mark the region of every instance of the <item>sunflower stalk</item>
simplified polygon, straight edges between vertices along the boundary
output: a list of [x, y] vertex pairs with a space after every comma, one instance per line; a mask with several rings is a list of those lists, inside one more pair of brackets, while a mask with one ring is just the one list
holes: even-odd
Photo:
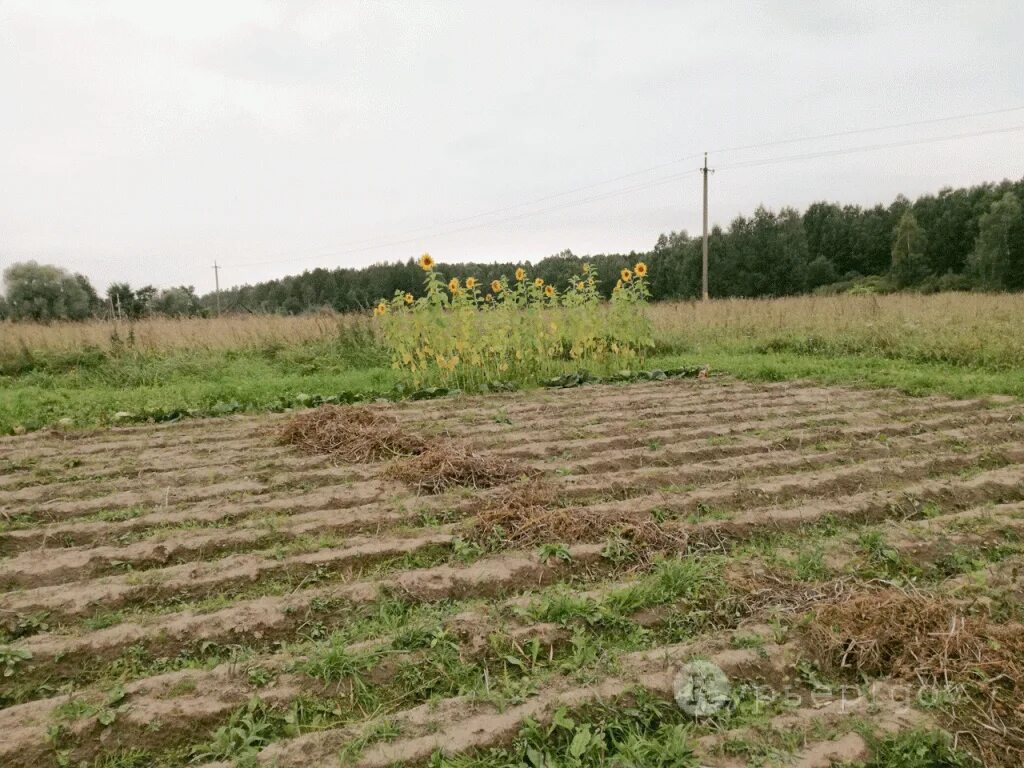
[[435, 386], [480, 391], [499, 386], [534, 384], [581, 369], [600, 376], [639, 368], [653, 343], [651, 324], [643, 307], [649, 299], [646, 264], [638, 262], [632, 270], [623, 270], [609, 302], [601, 301], [597, 271], [589, 264], [561, 290], [538, 277], [531, 279], [523, 267], [517, 268], [511, 280], [504, 276], [484, 287], [472, 276], [462, 283], [457, 278], [445, 279], [427, 253], [419, 259], [424, 273], [424, 295], [418, 298], [398, 290], [390, 300], [381, 300], [374, 311], [384, 341], [391, 354], [392, 365], [405, 385], [413, 389]]

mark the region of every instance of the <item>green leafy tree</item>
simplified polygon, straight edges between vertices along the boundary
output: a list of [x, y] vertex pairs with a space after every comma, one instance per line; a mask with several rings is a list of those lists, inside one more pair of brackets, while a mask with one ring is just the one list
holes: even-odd
[[825, 255], [820, 255], [807, 266], [807, 286], [812, 289], [830, 284], [836, 282], [838, 276], [832, 262]]
[[13, 264], [4, 271], [3, 278], [8, 314], [12, 319], [48, 322], [56, 320], [81, 320], [91, 315], [95, 293], [84, 276], [74, 275], [63, 269], [52, 265], [42, 265], [34, 261]]
[[981, 287], [997, 290], [1017, 287], [1017, 274], [1024, 265], [1024, 238], [1021, 231], [1024, 227], [1024, 211], [1018, 198], [1012, 191], [1007, 191], [1004, 195], [991, 204], [988, 211], [980, 217], [979, 232], [970, 261], [971, 269]]
[[[816, 201], [802, 214], [787, 209], [776, 213], [761, 208], [751, 216], [736, 218], [728, 228], [713, 226], [709, 236], [710, 290], [714, 297], [785, 295], [818, 288], [823, 285], [888, 287], [891, 283], [923, 290], [969, 289], [980, 282], [971, 257], [980, 234], [980, 218], [1009, 191], [1024, 205], [1024, 179], [957, 189], [947, 189], [912, 200], [900, 195], [890, 204], [867, 208]], [[302, 313], [329, 307], [339, 311], [366, 311], [378, 297], [401, 291], [420, 295], [420, 269], [411, 259], [403, 263], [377, 264], [361, 269], [313, 269], [302, 274], [222, 291], [221, 303], [226, 311]], [[650, 292], [653, 300], [697, 297], [701, 284], [702, 238], [681, 231], [660, 235], [649, 254], [597, 254], [586, 257], [602, 275], [611, 277], [640, 259], [651, 266]], [[546, 283], [561, 286], [579, 269], [580, 257], [567, 250], [533, 263], [525, 262], [530, 274], [543, 278]], [[1024, 288], [1024, 226], [1008, 229], [1009, 261], [998, 284], [1011, 291]], [[463, 280], [472, 275], [483, 284], [514, 272], [515, 263], [467, 263], [438, 265], [448, 274]], [[599, 289], [607, 299], [615, 280], [605, 278]], [[201, 299], [204, 308], [213, 309], [216, 299], [211, 293]]]
[[784, 208], [778, 215], [762, 206], [757, 209], [753, 219], [744, 226], [745, 247], [743, 254], [744, 267], [748, 274], [744, 281], [747, 285], [747, 295], [758, 296], [778, 296], [797, 293], [805, 289], [808, 251], [806, 238], [800, 215], [794, 209]]
[[107, 298], [116, 316], [128, 319], [137, 319], [143, 317], [153, 310], [153, 304], [159, 291], [153, 286], [145, 286], [136, 290], [132, 289], [128, 283], [112, 283], [107, 290]]
[[128, 283], [113, 283], [107, 288], [106, 295], [109, 301], [115, 316], [122, 317], [132, 317], [134, 302], [134, 293]]
[[901, 217], [893, 233], [891, 275], [897, 287], [903, 288], [919, 284], [928, 274], [925, 250], [927, 240], [924, 230], [920, 227], [914, 214], [908, 210]]
[[189, 317], [201, 314], [202, 310], [199, 298], [196, 294], [193, 286], [178, 286], [159, 291], [149, 302], [152, 311], [159, 314], [174, 317]]

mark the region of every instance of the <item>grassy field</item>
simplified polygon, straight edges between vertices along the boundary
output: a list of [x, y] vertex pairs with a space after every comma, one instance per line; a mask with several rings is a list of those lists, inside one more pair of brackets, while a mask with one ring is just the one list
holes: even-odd
[[[324, 314], [304, 317], [235, 316], [216, 319], [173, 320], [155, 319], [128, 325], [93, 323], [44, 326], [9, 324], [0, 327], [0, 433], [36, 429], [66, 419], [77, 427], [192, 414], [277, 410], [305, 403], [310, 397], [393, 396], [396, 381], [386, 353], [379, 346], [369, 319]], [[910, 393], [941, 393], [957, 396], [996, 394], [1024, 396], [1024, 295], [942, 294], [932, 295], [805, 297], [775, 300], [725, 300], [702, 303], [657, 304], [649, 308], [656, 333], [656, 348], [644, 367], [661, 369], [700, 364], [750, 380], [778, 381], [804, 377], [822, 382], [894, 387]]]
[[[1024, 633], [1019, 574], [1024, 554], [1024, 404], [1015, 401], [914, 398], [893, 392], [710, 378], [562, 389], [145, 425], [68, 437], [55, 431], [0, 439], [0, 765], [11, 768], [85, 765], [91, 768], [426, 766], [433, 768], [848, 766], [875, 768], [976, 768], [975, 753], [993, 766], [1019, 765], [1024, 753]], [[700, 659], [729, 676], [721, 698], [704, 707], [682, 674]]]

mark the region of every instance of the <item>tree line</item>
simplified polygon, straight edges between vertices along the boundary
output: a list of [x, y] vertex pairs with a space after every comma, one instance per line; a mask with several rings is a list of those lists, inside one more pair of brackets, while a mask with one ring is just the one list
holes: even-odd
[[[716, 225], [709, 234], [709, 288], [713, 297], [770, 297], [812, 292], [984, 290], [1024, 291], [1024, 179], [941, 191], [911, 200], [899, 195], [889, 206], [864, 207], [823, 202], [812, 203], [803, 213], [788, 207], [776, 212], [760, 206], [751, 216], [739, 216], [725, 228]], [[0, 300], [0, 318], [46, 320], [77, 319], [105, 314], [134, 319], [151, 314], [182, 316], [212, 313], [217, 298], [212, 293], [198, 298], [190, 285], [160, 290], [147, 286], [136, 290], [123, 283], [112, 284], [101, 299], [84, 276], [30, 262], [11, 266], [4, 273], [5, 296]], [[396, 291], [420, 293], [423, 273], [412, 258], [403, 263], [378, 264], [363, 268], [314, 269], [295, 275], [222, 291], [220, 299], [224, 311], [295, 314], [326, 309], [344, 312], [364, 310]], [[660, 235], [650, 252], [579, 257], [568, 250], [527, 265], [531, 275], [561, 287], [578, 274], [583, 260], [592, 262], [606, 281], [601, 288], [609, 295], [619, 271], [643, 258], [651, 268], [650, 286], [653, 300], [698, 298], [701, 284], [702, 238], [680, 231]], [[444, 263], [440, 267], [448, 277], [475, 277], [483, 284], [513, 273], [518, 263]]]
[[59, 320], [83, 320], [93, 318], [115, 318], [133, 320], [152, 315], [175, 317], [199, 316], [205, 313], [201, 299], [196, 293], [193, 286], [182, 286], [160, 289], [148, 285], [133, 290], [128, 283], [112, 283], [102, 298], [84, 275], [71, 273], [60, 267], [30, 261], [13, 264], [3, 271], [4, 292], [0, 297], [0, 319], [48, 322]]

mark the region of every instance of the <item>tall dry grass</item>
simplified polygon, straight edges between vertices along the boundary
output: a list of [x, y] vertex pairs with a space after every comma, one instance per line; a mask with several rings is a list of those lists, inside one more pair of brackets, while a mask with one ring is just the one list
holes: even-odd
[[179, 350], [202, 350], [211, 351], [237, 349], [270, 344], [290, 345], [319, 340], [333, 336], [365, 319], [352, 315], [319, 313], [299, 316], [255, 315], [228, 315], [217, 318], [148, 318], [133, 322], [99, 321], [48, 324], [26, 323], [0, 323], [0, 356], [20, 353], [24, 348], [35, 354], [69, 352], [86, 348], [94, 348], [107, 352], [128, 346], [143, 352], [155, 353]]
[[945, 293], [928, 295], [906, 294], [872, 295], [807, 296], [778, 299], [732, 299], [654, 304], [650, 310], [660, 346], [695, 352], [708, 350], [783, 351], [833, 354], [869, 354], [918, 360], [1001, 368], [1024, 367], [1024, 294]]
[[[867, 354], [1004, 369], [1024, 366], [1024, 294], [945, 293], [930, 295], [900, 294], [873, 296], [810, 296], [775, 299], [729, 299], [700, 302], [658, 303], [649, 308], [659, 348], [666, 352], [698, 352], [715, 350], [808, 352], [819, 354]], [[50, 324], [0, 323], [0, 357], [19, 354], [23, 348], [37, 354], [70, 352], [90, 347], [109, 352], [130, 342], [136, 350], [153, 353], [181, 350], [228, 350], [270, 345], [292, 346], [333, 337], [356, 326], [365, 329], [363, 316], [324, 313], [294, 317], [270, 315], [235, 315], [205, 319], [152, 318], [130, 323], [95, 322]]]

